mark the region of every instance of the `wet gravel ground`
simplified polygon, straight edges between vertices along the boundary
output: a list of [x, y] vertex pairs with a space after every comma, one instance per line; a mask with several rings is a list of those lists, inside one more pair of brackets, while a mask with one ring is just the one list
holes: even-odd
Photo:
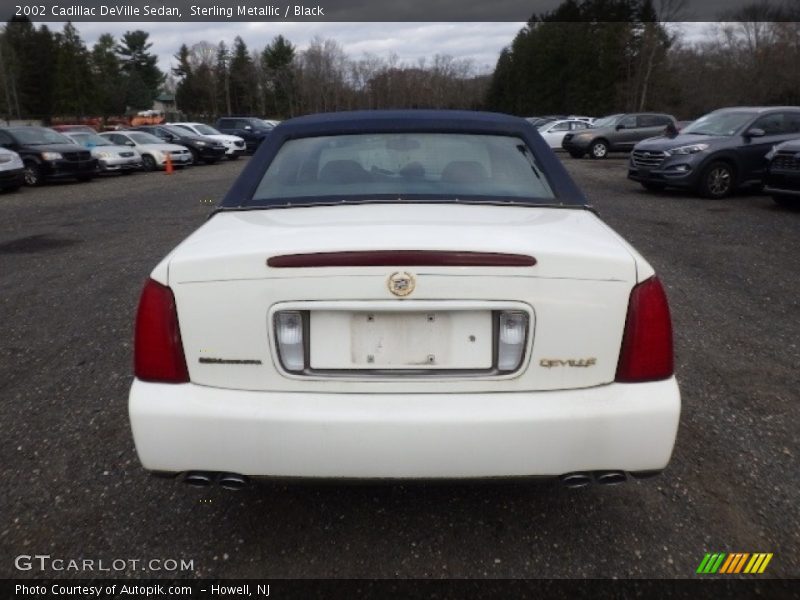
[[[125, 409], [130, 382], [131, 324], [141, 284], [161, 257], [203, 221], [211, 203], [223, 195], [245, 161], [193, 168], [170, 176], [159, 173], [104, 178], [87, 184], [61, 184], [0, 195], [0, 550], [0, 577], [105, 575], [251, 577], [691, 577], [706, 552], [774, 552], [767, 574], [777, 577], [800, 576], [799, 369], [800, 345], [800, 214], [778, 209], [767, 196], [742, 194], [725, 201], [708, 201], [677, 193], [650, 194], [625, 178], [625, 163], [620, 157], [599, 161], [563, 159], [604, 219], [650, 259], [668, 289], [675, 323], [677, 369], [685, 405], [672, 465], [660, 477], [619, 485], [567, 491], [554, 483], [397, 485], [265, 484], [237, 494], [220, 489], [200, 490], [149, 477], [137, 463]], [[115, 574], [14, 568], [14, 556], [45, 553], [58, 558], [191, 560], [192, 570], [166, 573], [128, 566]]]

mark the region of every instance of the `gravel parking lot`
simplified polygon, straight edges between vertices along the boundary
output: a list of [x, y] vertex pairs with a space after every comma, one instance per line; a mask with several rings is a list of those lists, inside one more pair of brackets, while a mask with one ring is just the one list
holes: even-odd
[[[132, 319], [142, 282], [163, 255], [201, 223], [247, 160], [193, 168], [169, 176], [159, 173], [103, 178], [87, 184], [59, 184], [0, 196], [0, 421], [3, 433], [0, 448], [0, 577], [88, 575], [77, 572], [16, 571], [13, 557], [22, 554], [48, 554], [60, 558], [191, 559], [195, 570], [167, 575], [237, 577], [690, 577], [706, 552], [774, 552], [767, 576], [800, 576], [800, 442], [798, 438], [800, 339], [799, 214], [777, 209], [767, 196], [739, 195], [726, 201], [709, 201], [678, 193], [649, 194], [625, 178], [625, 162], [619, 158], [597, 161], [563, 159], [605, 219], [650, 260], [665, 283], [671, 301], [676, 334], [677, 371], [685, 403], [671, 467], [660, 477], [613, 486], [568, 491], [553, 483], [397, 485], [266, 484], [238, 493], [218, 489], [200, 490], [147, 476], [136, 459], [127, 418]], [[129, 570], [109, 575], [161, 576], [166, 573]]]

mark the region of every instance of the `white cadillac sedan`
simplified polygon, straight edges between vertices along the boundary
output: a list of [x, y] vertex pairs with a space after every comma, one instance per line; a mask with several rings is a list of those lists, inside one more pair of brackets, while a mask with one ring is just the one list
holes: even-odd
[[156, 265], [142, 291], [135, 328], [135, 376], [128, 405], [139, 460], [151, 472], [176, 475], [190, 484], [239, 488], [258, 477], [421, 479], [551, 476], [575, 487], [655, 474], [669, 464], [678, 426], [681, 396], [674, 376], [671, 319], [663, 287], [644, 258], [598, 218], [536, 129], [521, 118], [486, 113], [441, 111], [376, 111], [316, 115], [289, 120], [274, 129], [209, 220]]

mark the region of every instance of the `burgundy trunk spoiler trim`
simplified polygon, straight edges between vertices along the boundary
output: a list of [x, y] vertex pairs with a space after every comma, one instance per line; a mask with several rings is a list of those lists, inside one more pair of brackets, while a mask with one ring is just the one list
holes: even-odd
[[416, 266], [497, 267], [530, 267], [536, 265], [536, 259], [530, 256], [514, 254], [457, 251], [383, 250], [385, 251], [354, 251], [282, 255], [271, 257], [267, 260], [267, 265], [276, 268], [341, 267], [369, 267], [388, 266], [393, 267]]

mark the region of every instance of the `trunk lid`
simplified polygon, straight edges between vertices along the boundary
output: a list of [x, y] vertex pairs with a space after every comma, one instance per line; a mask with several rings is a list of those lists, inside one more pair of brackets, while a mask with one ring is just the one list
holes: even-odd
[[[431, 204], [387, 205], [373, 204], [231, 212], [216, 215], [165, 258], [166, 277], [175, 294], [183, 343], [191, 380], [198, 384], [248, 390], [382, 393], [409, 392], [533, 391], [585, 387], [610, 383], [614, 378], [630, 291], [637, 280], [637, 265], [640, 261], [631, 248], [593, 214], [587, 210], [476, 205]], [[278, 310], [306, 311], [317, 325], [310, 335], [311, 354], [320, 365], [346, 365], [348, 360], [336, 356], [337, 346], [345, 354], [358, 347], [366, 330], [373, 326], [397, 358], [406, 324], [415, 331], [406, 338], [435, 349], [415, 348], [415, 360], [435, 352], [447, 357], [448, 368], [465, 359], [465, 371], [394, 373], [376, 377], [364, 371], [365, 359], [353, 360], [353, 371], [294, 374], [281, 370], [273, 330], [273, 314]], [[273, 268], [266, 265], [270, 257], [293, 254], [370, 251], [376, 250], [445, 251], [500, 253], [533, 256], [537, 264], [523, 267], [407, 266]], [[471, 355], [462, 348], [441, 341], [445, 335], [458, 340], [469, 331], [485, 340], [488, 317], [504, 309], [526, 312], [531, 320], [523, 366], [511, 375], [467, 370], [467, 365], [484, 366], [486, 354]], [[392, 294], [386, 281], [396, 271], [410, 272], [415, 280], [415, 291], [404, 299]], [[375, 326], [349, 323], [376, 315]], [[426, 330], [425, 315], [432, 324]]]

